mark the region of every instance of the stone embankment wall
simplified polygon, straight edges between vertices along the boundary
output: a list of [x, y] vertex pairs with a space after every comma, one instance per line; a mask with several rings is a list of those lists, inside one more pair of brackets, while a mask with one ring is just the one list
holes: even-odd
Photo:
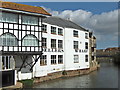
[[97, 70], [99, 66], [100, 67], [101, 66], [97, 65], [92, 67], [91, 68], [79, 70], [75, 70], [63, 71], [52, 73], [48, 74], [47, 76], [39, 77], [34, 78], [34, 84], [46, 81], [56, 79], [62, 77], [67, 77], [76, 76], [88, 74], [93, 71]]

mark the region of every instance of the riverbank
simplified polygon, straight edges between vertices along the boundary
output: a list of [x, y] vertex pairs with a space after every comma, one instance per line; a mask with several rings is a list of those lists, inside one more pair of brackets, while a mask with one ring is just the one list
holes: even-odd
[[114, 88], [112, 89], [118, 88], [119, 84], [118, 86], [118, 67], [116, 65], [115, 66], [113, 62], [102, 62], [100, 63], [100, 67], [99, 69], [92, 72], [88, 74], [84, 75], [77, 76], [73, 77], [68, 77], [55, 79], [53, 80], [47, 81], [40, 83], [37, 84], [33, 86], [34, 89], [49, 88], [54, 88], [52, 89], [61, 88], [66, 88], [64, 89], [71, 88], [86, 89], [92, 89], [92, 88], [96, 90], [97, 89], [101, 89], [101, 90], [105, 88]]
[[100, 65], [96, 65], [90, 68], [77, 70], [73, 70], [63, 71], [52, 73], [48, 74], [47, 76], [39, 77], [34, 78], [34, 84], [36, 84], [50, 80], [51, 80], [64, 77], [71, 77], [76, 76], [85, 75], [90, 73], [96, 70], [100, 67]]
[[90, 68], [85, 69], [75, 70], [62, 71], [48, 74], [47, 76], [39, 77], [34, 78], [30, 80], [25, 80], [17, 82], [17, 84], [13, 86], [5, 87], [2, 89], [12, 89], [27, 88], [32, 88], [32, 86], [43, 82], [56, 79], [64, 77], [71, 77], [83, 75], [86, 75], [96, 70], [100, 67], [100, 65], [96, 65]]

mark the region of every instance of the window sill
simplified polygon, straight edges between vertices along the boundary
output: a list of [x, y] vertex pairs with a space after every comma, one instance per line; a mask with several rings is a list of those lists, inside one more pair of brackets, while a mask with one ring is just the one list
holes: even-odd
[[50, 64], [53, 65], [58, 65], [56, 64]]
[[42, 66], [46, 66], [47, 64], [43, 65], [39, 65]]
[[57, 63], [60, 64], [64, 64], [62, 63]]
[[50, 34], [57, 35], [56, 33], [52, 33]]
[[63, 36], [63, 34], [59, 34], [57, 35]]
[[73, 37], [79, 38], [79, 36], [75, 36]]
[[80, 63], [78, 62], [73, 62], [76, 63]]
[[63, 50], [63, 48], [58, 48], [58, 50]]

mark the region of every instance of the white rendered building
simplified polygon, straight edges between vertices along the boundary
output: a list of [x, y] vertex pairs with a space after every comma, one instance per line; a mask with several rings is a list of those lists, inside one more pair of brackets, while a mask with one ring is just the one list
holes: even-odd
[[68, 20], [66, 20], [56, 17], [50, 17], [43, 19], [43, 35], [42, 39], [43, 55], [42, 61], [38, 62], [35, 66], [35, 77], [45, 76], [46, 75], [50, 73], [66, 70], [71, 70], [84, 69], [89, 68], [89, 32], [83, 28], [72, 22]]

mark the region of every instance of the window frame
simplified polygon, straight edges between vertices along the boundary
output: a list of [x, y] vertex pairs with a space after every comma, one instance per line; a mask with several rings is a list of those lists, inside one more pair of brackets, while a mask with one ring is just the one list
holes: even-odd
[[[13, 64], [14, 64], [11, 59], [12, 58], [12, 56], [2, 56], [2, 70], [9, 70], [9, 69], [13, 69], [14, 66]], [[12, 65], [11, 64], [12, 64]], [[11, 67], [12, 66], [12, 67]]]
[[[39, 46], [39, 40], [37, 39], [37, 37], [31, 34], [28, 34], [24, 36], [22, 40], [22, 46], [28, 46], [28, 47], [38, 47]], [[31, 36], [31, 39], [30, 38], [26, 38], [28, 37]], [[32, 41], [34, 41], [34, 43]], [[37, 44], [35, 45], [35, 43]], [[28, 41], [28, 42], [25, 41]], [[31, 42], [30, 41], [31, 40]], [[36, 41], [36, 42], [35, 42]], [[29, 42], [29, 43], [28, 43]]]
[[19, 42], [18, 44], [18, 40], [17, 37], [13, 34], [9, 33], [5, 33], [0, 36], [0, 40], [2, 43], [1, 42], [0, 46], [11, 46], [9, 47], [14, 46], [18, 46]]
[[[32, 15], [23, 15], [21, 17], [22, 18], [22, 24], [26, 24], [26, 25], [39, 25], [39, 17], [36, 16], [32, 16]], [[34, 24], [33, 21], [35, 21]], [[36, 20], [33, 20], [36, 19]], [[33, 17], [33, 18], [32, 17]], [[26, 19], [27, 19], [27, 20]], [[26, 20], [26, 21], [25, 21]]]
[[42, 32], [47, 33], [47, 25], [46, 24], [42, 24]]
[[88, 55], [85, 55], [85, 62], [88, 62]]
[[[17, 13], [3, 12], [3, 11], [1, 12], [1, 18], [0, 19], [1, 22], [7, 22], [7, 23], [18, 23], [19, 22], [19, 14], [16, 14]], [[11, 16], [14, 16], [14, 18], [11, 18]], [[4, 15], [6, 13], [6, 14], [9, 14], [8, 16], [7, 15]], [[9, 18], [10, 20], [8, 20], [7, 18]], [[8, 17], [6, 18], [6, 17]], [[15, 19], [15, 18], [17, 18]], [[11, 14], [11, 15], [10, 15]], [[5, 20], [6, 19], [6, 20]], [[13, 21], [14, 20], [14, 21]]]
[[88, 49], [88, 42], [85, 42], [85, 49]]
[[[73, 41], [73, 45], [74, 49], [78, 49], [79, 45], [78, 46], [78, 41]], [[77, 44], [76, 45], [76, 43], [77, 43]]]
[[75, 37], [79, 37], [78, 32], [79, 31], [73, 30], [73, 36]]
[[51, 34], [55, 34], [56, 36], [56, 27], [52, 26], [51, 27]]
[[79, 63], [79, 55], [74, 55], [74, 63]]
[[43, 48], [47, 48], [47, 38], [43, 37], [42, 40], [42, 46]]
[[[58, 49], [59, 47], [59, 49], [63, 49], [63, 41], [63, 40], [58, 40]], [[62, 41], [62, 42], [59, 42], [60, 41]]]
[[[56, 41], [58, 40], [54, 39], [51, 39], [51, 48], [56, 48]], [[53, 41], [53, 42], [52, 43], [52, 41]]]
[[58, 29], [58, 35], [63, 35], [63, 29], [59, 28]]
[[53, 65], [57, 64], [57, 60], [56, 55], [51, 55], [51, 65]]
[[88, 39], [88, 33], [85, 33], [85, 38]]
[[47, 65], [47, 55], [42, 55], [40, 59], [40, 66], [43, 66]]
[[[63, 64], [63, 55], [58, 55], [58, 64]], [[62, 56], [62, 57], [61, 58], [61, 56]]]

